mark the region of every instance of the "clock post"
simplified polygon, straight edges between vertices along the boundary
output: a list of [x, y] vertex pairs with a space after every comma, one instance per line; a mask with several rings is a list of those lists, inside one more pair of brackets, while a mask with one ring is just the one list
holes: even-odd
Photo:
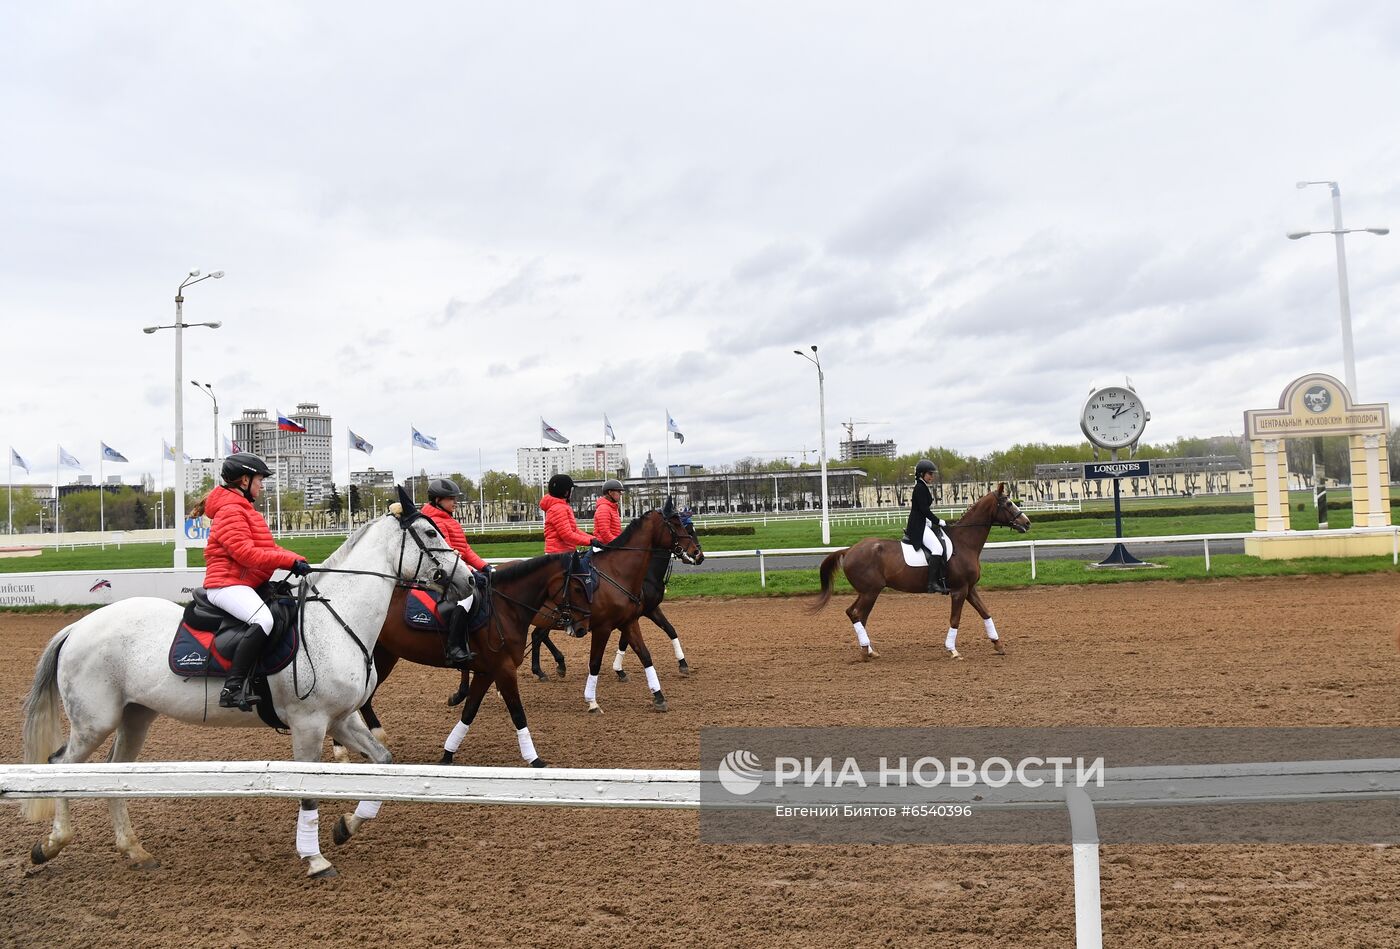
[[1145, 476], [1150, 474], [1150, 463], [1146, 461], [1118, 462], [1118, 450], [1138, 443], [1150, 417], [1136, 391], [1130, 385], [1103, 388], [1092, 391], [1081, 413], [1081, 430], [1092, 444], [1110, 451], [1110, 462], [1106, 464], [1093, 463], [1084, 465], [1084, 478], [1111, 478], [1113, 482], [1116, 544], [1108, 557], [1095, 566], [1137, 566], [1146, 564], [1128, 552], [1122, 542], [1122, 525], [1120, 479], [1126, 476]]

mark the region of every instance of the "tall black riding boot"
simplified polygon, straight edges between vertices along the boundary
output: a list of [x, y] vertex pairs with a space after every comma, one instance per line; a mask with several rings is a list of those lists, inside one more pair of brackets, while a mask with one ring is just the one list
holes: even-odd
[[449, 663], [456, 667], [463, 667], [473, 661], [475, 656], [471, 651], [468, 641], [467, 618], [467, 610], [460, 604], [449, 614], [446, 648], [446, 657]]
[[946, 582], [946, 562], [943, 556], [929, 556], [927, 593], [949, 594], [949, 589]]
[[247, 681], [262, 654], [268, 638], [259, 624], [248, 624], [247, 631], [237, 647], [219, 699], [219, 706], [225, 708], [238, 708], [243, 711], [251, 711], [252, 705], [258, 701], [258, 696], [246, 689]]

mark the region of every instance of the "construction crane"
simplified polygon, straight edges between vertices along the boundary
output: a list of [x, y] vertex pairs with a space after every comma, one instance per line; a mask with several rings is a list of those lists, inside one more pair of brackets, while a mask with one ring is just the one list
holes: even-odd
[[855, 442], [854, 433], [854, 425], [887, 425], [891, 423], [882, 421], [857, 420], [849, 419], [840, 423], [846, 432], [848, 442]]

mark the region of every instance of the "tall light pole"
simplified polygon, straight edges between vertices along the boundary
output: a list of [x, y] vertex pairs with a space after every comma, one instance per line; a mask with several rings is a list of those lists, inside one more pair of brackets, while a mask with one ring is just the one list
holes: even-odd
[[817, 368], [819, 387], [819, 410], [821, 445], [820, 456], [821, 472], [822, 516], [822, 544], [827, 547], [830, 543], [830, 532], [825, 429], [824, 398], [824, 374], [819, 359], [817, 346], [812, 344], [810, 356], [800, 350], [794, 350], [794, 353], [814, 364]]
[[222, 325], [220, 321], [186, 324], [182, 318], [183, 290], [187, 287], [210, 278], [219, 279], [224, 276], [224, 271], [217, 271], [203, 276], [196, 270], [190, 272], [184, 281], [179, 285], [175, 299], [177, 319], [175, 324], [144, 327], [143, 332], [149, 335], [166, 328], [175, 329], [175, 396], [174, 497], [178, 500], [171, 519], [175, 529], [175, 538], [173, 566], [178, 569], [188, 568], [186, 537], [184, 529], [184, 482], [182, 330], [188, 326], [200, 326], [216, 329]]
[[1291, 241], [1315, 234], [1334, 234], [1337, 259], [1345, 379], [1351, 398], [1355, 401], [1359, 401], [1355, 368], [1344, 238], [1344, 234], [1362, 231], [1382, 236], [1390, 233], [1388, 228], [1378, 227], [1345, 229], [1342, 222], [1340, 192], [1337, 181], [1298, 181], [1295, 187], [1302, 189], [1312, 185], [1328, 185], [1331, 194], [1334, 222], [1334, 228], [1330, 230], [1289, 232], [1287, 236]]
[[218, 418], [219, 412], [217, 398], [210, 383], [200, 383], [191, 379], [192, 385], [209, 396], [213, 402], [213, 429], [214, 435], [212, 457], [216, 470], [220, 459], [220, 452]]

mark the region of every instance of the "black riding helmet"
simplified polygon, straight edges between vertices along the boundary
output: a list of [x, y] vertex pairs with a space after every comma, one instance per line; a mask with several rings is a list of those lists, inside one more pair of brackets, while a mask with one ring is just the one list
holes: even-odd
[[450, 479], [438, 478], [430, 482], [428, 488], [428, 495], [430, 501], [448, 498], [460, 498], [462, 493], [457, 484]]
[[605, 493], [612, 490], [620, 491], [624, 491], [624, 487], [621, 481], [614, 479], [607, 479], [602, 486], [602, 491]]
[[550, 478], [547, 488], [547, 493], [551, 496], [561, 499], [567, 500], [574, 486], [573, 480], [568, 474], [559, 473]]
[[916, 463], [915, 472], [917, 478], [921, 478], [923, 474], [928, 473], [938, 474], [938, 470], [934, 462], [928, 459], [923, 459]]
[[249, 452], [236, 452], [226, 457], [221, 468], [221, 476], [223, 481], [228, 484], [236, 483], [240, 478], [246, 475], [261, 475], [265, 477], [271, 477], [273, 472], [259, 456]]

